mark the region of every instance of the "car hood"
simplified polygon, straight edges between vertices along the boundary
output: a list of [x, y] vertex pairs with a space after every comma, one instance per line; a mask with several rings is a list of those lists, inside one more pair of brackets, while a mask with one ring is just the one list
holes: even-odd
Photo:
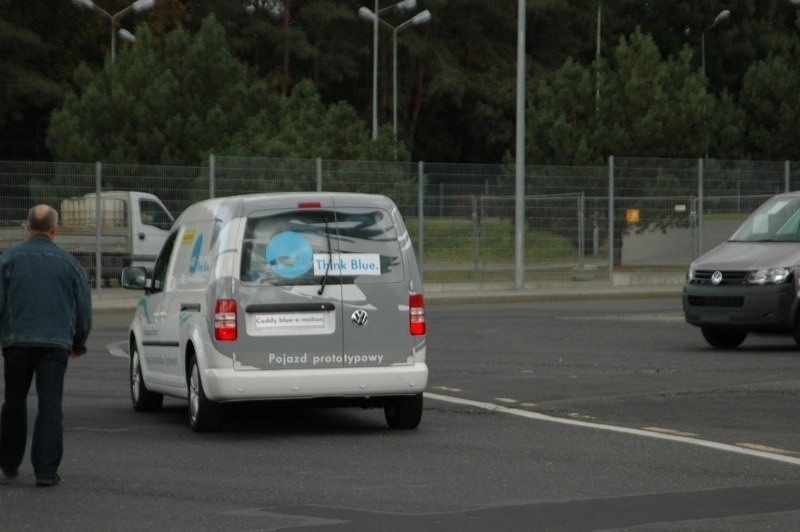
[[735, 270], [744, 271], [775, 267], [793, 267], [800, 259], [800, 244], [796, 242], [724, 242], [706, 253], [693, 262], [691, 268], [698, 270]]

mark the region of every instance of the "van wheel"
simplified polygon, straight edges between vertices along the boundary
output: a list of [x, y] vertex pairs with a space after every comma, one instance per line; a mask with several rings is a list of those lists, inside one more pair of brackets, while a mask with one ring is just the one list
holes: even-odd
[[795, 322], [795, 324], [792, 330], [792, 335], [796, 343], [796, 344], [800, 345], [800, 314], [799, 314]]
[[387, 399], [384, 404], [384, 412], [386, 420], [389, 426], [394, 429], [413, 429], [417, 427], [421, 420], [423, 408], [423, 397], [421, 393], [413, 396], [400, 396]]
[[220, 404], [210, 400], [205, 395], [199, 373], [199, 369], [196, 356], [192, 355], [189, 366], [188, 385], [188, 404], [189, 422], [192, 429], [196, 432], [205, 432], [217, 430], [221, 424], [222, 416], [222, 407]]
[[148, 390], [143, 377], [139, 353], [135, 343], [131, 346], [130, 367], [130, 390], [133, 409], [136, 411], [152, 411], [160, 409], [163, 403], [163, 395], [159, 393], [155, 393]]
[[732, 349], [741, 345], [748, 335], [747, 331], [736, 329], [709, 327], [701, 327], [702, 333], [706, 341], [712, 346], [717, 348]]

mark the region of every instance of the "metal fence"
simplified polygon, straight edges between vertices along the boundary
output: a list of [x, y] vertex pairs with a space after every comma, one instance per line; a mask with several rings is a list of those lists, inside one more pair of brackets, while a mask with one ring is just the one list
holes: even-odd
[[[511, 283], [515, 265], [514, 166], [415, 162], [353, 161], [212, 156], [198, 167], [48, 162], [0, 162], [0, 224], [18, 226], [32, 204], [44, 202], [59, 207], [63, 199], [101, 191], [132, 190], [153, 193], [176, 215], [193, 203], [206, 198], [258, 192], [291, 191], [342, 191], [386, 194], [396, 202], [407, 221], [426, 282]], [[526, 166], [525, 173], [524, 275], [527, 283], [569, 283], [588, 280], [613, 283], [613, 273], [633, 269], [680, 271], [699, 254], [728, 237], [743, 218], [772, 194], [791, 189], [798, 178], [790, 162], [626, 158], [612, 157], [604, 167]]]

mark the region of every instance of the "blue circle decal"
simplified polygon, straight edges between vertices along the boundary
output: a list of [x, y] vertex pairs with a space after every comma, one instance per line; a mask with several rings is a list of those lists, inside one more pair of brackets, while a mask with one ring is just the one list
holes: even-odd
[[266, 254], [266, 259], [276, 274], [285, 278], [297, 278], [311, 269], [313, 254], [310, 243], [302, 236], [293, 232], [283, 232], [272, 238], [267, 247]]

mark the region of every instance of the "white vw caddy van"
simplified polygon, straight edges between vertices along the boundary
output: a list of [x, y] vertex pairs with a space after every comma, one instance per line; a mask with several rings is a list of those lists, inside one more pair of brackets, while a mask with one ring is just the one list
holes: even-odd
[[421, 279], [409, 235], [396, 205], [385, 196], [342, 193], [277, 193], [245, 195], [206, 200], [190, 207], [176, 220], [151, 272], [135, 267], [124, 269], [121, 282], [125, 288], [144, 289], [129, 331], [131, 397], [135, 411], [160, 409], [164, 395], [188, 398], [190, 426], [197, 432], [218, 429], [225, 403], [241, 401], [314, 399], [337, 404], [382, 408], [390, 428], [412, 429], [420, 423], [428, 374], [425, 337], [426, 328]]

